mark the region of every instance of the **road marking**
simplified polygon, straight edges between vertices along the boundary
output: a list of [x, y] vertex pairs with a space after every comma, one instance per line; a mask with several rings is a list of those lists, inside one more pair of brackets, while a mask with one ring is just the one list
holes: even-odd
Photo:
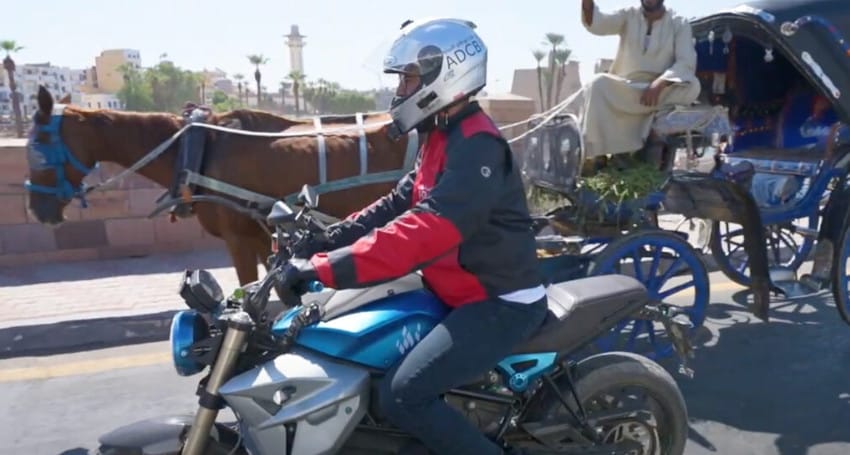
[[[171, 362], [171, 355], [166, 348], [159, 352], [100, 358], [63, 363], [19, 368], [0, 369], [0, 383], [39, 380], [78, 375], [92, 374], [126, 368], [140, 367], [167, 364]], [[709, 286], [710, 293], [718, 291], [744, 290], [746, 288], [731, 281], [725, 281]], [[671, 296], [670, 300], [677, 300], [694, 295], [694, 288], [692, 287], [681, 291]]]
[[91, 374], [125, 368], [148, 366], [163, 364], [171, 362], [171, 355], [167, 351], [126, 356], [102, 358], [57, 364], [0, 370], [0, 382], [12, 382], [45, 379], [77, 375]]
[[[731, 281], [725, 281], [712, 285], [709, 279], [709, 294], [711, 295], [715, 291], [722, 291], [745, 290], [748, 288]], [[671, 298], [682, 296], [690, 296], [695, 294], [695, 287], [690, 287], [674, 294]], [[669, 288], [672, 286], [667, 285], [661, 289]], [[682, 284], [677, 281], [674, 285]]]

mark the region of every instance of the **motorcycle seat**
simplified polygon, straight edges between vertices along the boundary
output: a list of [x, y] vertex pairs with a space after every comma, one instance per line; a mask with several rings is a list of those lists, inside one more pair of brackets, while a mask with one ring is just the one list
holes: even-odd
[[622, 319], [645, 305], [649, 301], [646, 289], [640, 282], [629, 276], [613, 274], [588, 277], [549, 285], [547, 289], [548, 313], [540, 328], [531, 338], [515, 348], [512, 354], [531, 353], [556, 352], [560, 355], [573, 351], [609, 329]]

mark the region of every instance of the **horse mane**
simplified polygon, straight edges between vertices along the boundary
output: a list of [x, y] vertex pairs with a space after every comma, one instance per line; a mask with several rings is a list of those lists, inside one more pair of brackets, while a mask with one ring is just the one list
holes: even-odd
[[179, 115], [167, 112], [151, 112], [125, 111], [106, 109], [95, 109], [82, 107], [74, 105], [68, 105], [66, 112], [70, 114], [75, 114], [83, 120], [87, 120], [111, 123], [122, 123], [132, 121], [144, 123], [170, 123], [179, 124], [182, 120]]
[[[298, 126], [313, 129], [313, 117], [301, 118], [296, 118], [271, 112], [252, 109], [236, 109], [220, 114], [213, 114], [210, 119], [210, 123], [220, 126], [251, 131], [272, 132], [280, 132]], [[321, 116], [321, 122], [323, 126], [336, 125], [356, 125], [356, 114], [337, 115]], [[363, 114], [363, 121], [368, 131], [374, 128], [372, 124], [390, 120], [388, 112], [371, 112]]]

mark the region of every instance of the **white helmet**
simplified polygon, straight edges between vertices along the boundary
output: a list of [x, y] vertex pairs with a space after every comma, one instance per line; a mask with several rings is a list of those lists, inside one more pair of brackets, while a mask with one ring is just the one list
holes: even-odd
[[396, 131], [392, 135], [405, 134], [427, 119], [456, 102], [473, 95], [485, 86], [487, 74], [487, 48], [474, 30], [477, 26], [471, 21], [446, 18], [436, 18], [417, 21], [409, 21], [403, 24], [400, 34], [393, 43], [383, 62], [383, 72], [401, 74], [412, 73], [419, 76], [421, 82], [419, 88], [406, 96], [393, 98], [390, 108]]

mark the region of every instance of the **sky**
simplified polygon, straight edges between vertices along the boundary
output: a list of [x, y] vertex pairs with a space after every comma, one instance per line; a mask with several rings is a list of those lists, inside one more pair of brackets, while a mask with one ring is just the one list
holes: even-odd
[[[254, 0], [207, 0], [200, 2], [185, 0], [39, 0], [36, 8], [31, 1], [6, 2], [1, 11], [6, 20], [0, 21], [0, 39], [12, 39], [25, 48], [14, 56], [18, 63], [48, 63], [75, 68], [94, 66], [94, 59], [103, 49], [126, 48], [140, 50], [143, 66], [155, 65], [162, 53], [179, 66], [194, 70], [220, 68], [230, 75], [241, 73], [253, 81], [253, 66], [248, 63], [247, 55], [260, 52], [270, 59], [262, 68], [264, 85], [275, 90], [290, 71], [289, 55], [284, 37], [295, 23], [305, 37], [304, 70], [308, 79], [324, 78], [354, 89], [376, 88], [381, 84], [394, 87], [395, 81], [380, 73], [381, 55], [404, 19], [428, 16], [452, 16], [473, 20], [489, 51], [488, 93], [509, 92], [514, 68], [534, 68], [533, 49], [544, 49], [545, 33], [552, 32], [563, 34], [575, 60], [581, 61], [581, 81], [588, 81], [596, 59], [614, 57], [618, 37], [596, 37], [586, 31], [580, 23], [580, 0], [427, 0], [423, 1], [347, 0], [258, 1]], [[667, 7], [688, 18], [735, 6], [747, 0], [666, 0]], [[603, 11], [639, 4], [639, 0], [595, 0]]]

